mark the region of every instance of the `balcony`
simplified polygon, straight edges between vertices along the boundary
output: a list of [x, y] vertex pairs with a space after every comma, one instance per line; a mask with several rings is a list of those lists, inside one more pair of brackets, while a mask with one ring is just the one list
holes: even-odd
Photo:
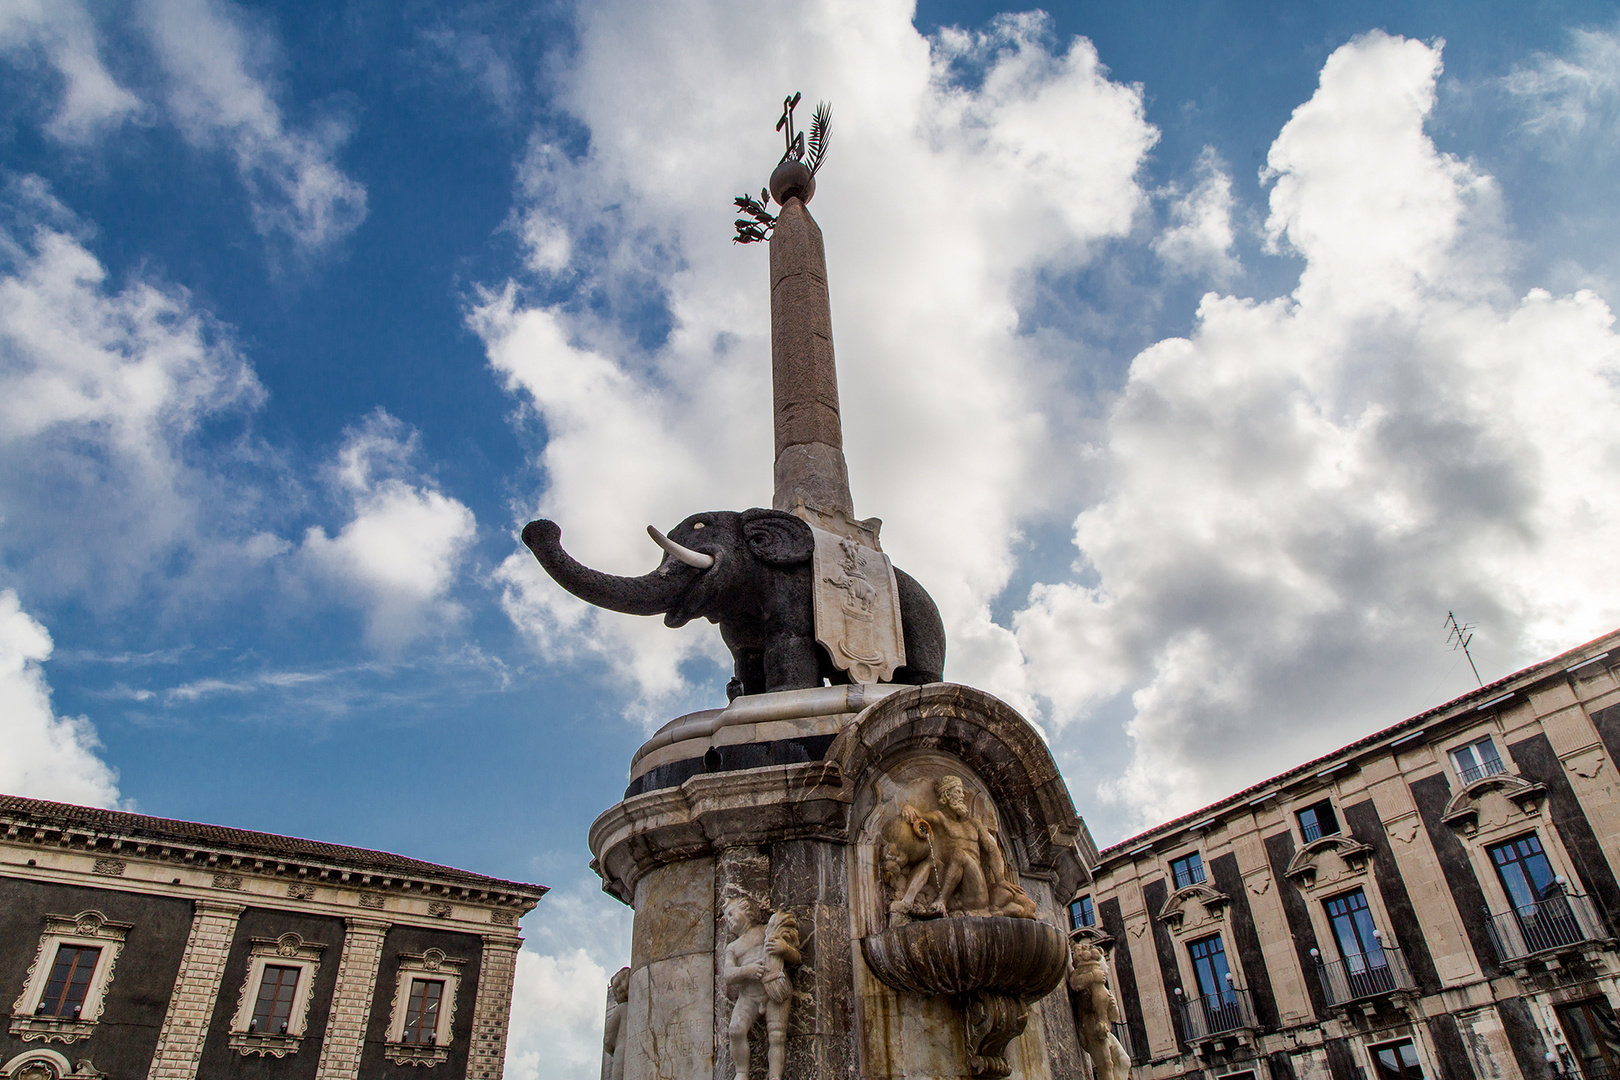
[[1415, 984], [1401, 949], [1386, 946], [1373, 952], [1330, 962], [1319, 962], [1317, 972], [1327, 1005], [1334, 1007], [1369, 1001], [1400, 991], [1415, 989]]
[[1507, 772], [1506, 766], [1498, 759], [1486, 759], [1478, 764], [1467, 768], [1459, 768], [1459, 780], [1464, 787], [1488, 776], [1503, 774]]
[[1257, 1027], [1251, 996], [1248, 990], [1234, 988], [1219, 994], [1195, 996], [1180, 1003], [1183, 1031], [1187, 1042], [1199, 1046], [1199, 1053], [1203, 1052], [1203, 1044], [1230, 1036], [1240, 1043], [1248, 1042], [1247, 1034]]
[[1493, 944], [1503, 964], [1512, 968], [1525, 968], [1532, 959], [1546, 962], [1549, 967], [1557, 968], [1556, 955], [1561, 952], [1581, 950], [1591, 945], [1610, 941], [1612, 936], [1592, 899], [1582, 894], [1565, 893], [1505, 913], [1489, 915], [1488, 927]]
[[1301, 831], [1303, 842], [1307, 844], [1319, 839], [1325, 835], [1337, 835], [1340, 830], [1336, 825], [1330, 828], [1324, 829], [1323, 825], [1317, 822], [1301, 822]]

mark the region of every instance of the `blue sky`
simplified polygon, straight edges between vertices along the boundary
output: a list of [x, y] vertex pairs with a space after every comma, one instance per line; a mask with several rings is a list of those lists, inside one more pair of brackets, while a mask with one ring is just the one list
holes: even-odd
[[1104, 844], [1470, 689], [1472, 675], [1446, 645], [1446, 610], [1478, 624], [1474, 653], [1487, 680], [1619, 626], [1620, 344], [1609, 309], [1620, 299], [1620, 23], [1605, 3], [1097, 4], [1006, 11], [971, 3], [254, 4], [215, 0], [0, 2], [0, 789], [371, 846], [556, 887], [527, 926], [510, 1075], [589, 1075], [605, 975], [628, 954], [625, 910], [594, 891], [584, 832], [622, 790], [629, 756], [657, 723], [722, 700], [726, 658], [713, 630], [592, 613], [553, 588], [516, 540], [523, 521], [545, 512], [585, 560], [624, 573], [655, 564], [643, 526], [770, 498], [766, 252], [729, 244], [732, 195], [759, 187], [779, 152], [772, 128], [784, 92], [834, 102], [834, 139], [813, 209], [825, 230], [856, 511], [885, 518], [885, 548], [939, 600], [951, 637], [947, 676], [1001, 693], [1043, 726], [1096, 837]]

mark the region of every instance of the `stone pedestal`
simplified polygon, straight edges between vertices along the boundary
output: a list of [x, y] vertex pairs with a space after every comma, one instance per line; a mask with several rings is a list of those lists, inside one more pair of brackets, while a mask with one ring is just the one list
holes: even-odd
[[[848, 686], [740, 698], [729, 707], [672, 721], [637, 755], [627, 796], [592, 825], [589, 842], [606, 890], [635, 908], [623, 1072], [625, 1080], [733, 1080], [738, 1071], [730, 1057], [733, 1002], [726, 994], [727, 902], [744, 897], [759, 914], [790, 912], [797, 927], [798, 962], [786, 969], [792, 986], [784, 1075], [788, 1078], [967, 1078], [1004, 1064], [1008, 1075], [1029, 1080], [1089, 1075], [1064, 989], [1049, 990], [1046, 974], [1004, 986], [916, 985], [872, 969], [863, 938], [925, 942], [912, 960], [927, 968], [934, 940], [969, 940], [971, 956], [957, 958], [963, 971], [988, 962], [973, 958], [1022, 949], [1051, 967], [1050, 940], [1066, 932], [1065, 903], [1088, 873], [1075, 847], [1081, 825], [1050, 753], [1031, 725], [1001, 701], [966, 687], [938, 683], [924, 687]], [[958, 777], [975, 814], [994, 828], [1009, 874], [1033, 902], [1036, 921], [953, 913], [918, 932], [887, 934], [907, 917], [890, 915], [894, 889], [884, 887], [884, 830], [907, 803], [948, 775]], [[767, 1077], [767, 1024], [762, 1020], [750, 1032], [748, 1078]], [[1012, 933], [991, 925], [1019, 923]]]

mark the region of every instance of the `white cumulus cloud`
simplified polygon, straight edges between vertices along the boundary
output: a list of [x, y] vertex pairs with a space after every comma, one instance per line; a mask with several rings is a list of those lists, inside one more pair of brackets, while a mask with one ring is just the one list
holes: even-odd
[[[1029, 708], [1018, 644], [988, 611], [1015, 566], [1012, 547], [1023, 520], [1049, 506], [1078, 466], [1066, 403], [1048, 391], [1063, 378], [1058, 348], [1039, 348], [1019, 327], [1036, 273], [1084, 266], [1098, 242], [1127, 233], [1146, 198], [1136, 175], [1158, 132], [1144, 120], [1140, 89], [1111, 81], [1088, 40], [1054, 40], [1044, 15], [1003, 16], [982, 32], [917, 33], [908, 2], [814, 3], [775, 13], [773, 33], [737, 50], [733, 33], [758, 16], [739, 1], [659, 5], [603, 3], [581, 9], [574, 64], [559, 75], [559, 102], [591, 131], [590, 152], [573, 159], [538, 136], [522, 170], [531, 262], [554, 285], [562, 256], [571, 257], [562, 299], [540, 304], [515, 287], [491, 291], [471, 317], [495, 368], [549, 437], [540, 462], [548, 483], [534, 507], [561, 523], [569, 550], [605, 570], [642, 573], [657, 563], [643, 526], [667, 526], [698, 510], [770, 505], [771, 449], [766, 250], [732, 245], [730, 193], [757, 190], [780, 152], [772, 101], [788, 86], [834, 102], [832, 147], [812, 209], [826, 230], [846, 443], [857, 513], [883, 515], [885, 549], [936, 596], [951, 634], [950, 677], [990, 686]], [[653, 620], [590, 613], [554, 590], [526, 552], [502, 568], [510, 614], [553, 650], [588, 639], [653, 699], [679, 694], [683, 660], [716, 653], [713, 633], [666, 631]], [[650, 345], [644, 329], [667, 316], [669, 336]]]
[[334, 537], [318, 526], [308, 529], [299, 554], [313, 576], [333, 584], [365, 613], [368, 640], [375, 646], [391, 651], [429, 632], [457, 624], [464, 612], [448, 595], [460, 565], [477, 532], [473, 513], [463, 504], [414, 474], [411, 461], [417, 454], [418, 434], [380, 408], [349, 433], [330, 470], [334, 488], [348, 505], [351, 516]]
[[526, 943], [518, 955], [505, 1072], [513, 1080], [599, 1080], [607, 988], [610, 975], [629, 961], [631, 910], [601, 894], [599, 880], [581, 879], [568, 889], [553, 889], [524, 923]]
[[39, 590], [127, 599], [142, 580], [194, 557], [217, 525], [201, 508], [234, 505], [219, 491], [218, 479], [191, 459], [192, 438], [202, 423], [257, 404], [263, 389], [220, 327], [178, 287], [137, 278], [117, 287], [85, 243], [82, 228], [36, 177], [22, 177], [9, 184], [0, 231], [0, 442], [9, 464], [0, 474], [0, 509], [7, 523], [0, 545]]
[[338, 167], [334, 158], [348, 131], [332, 121], [301, 130], [288, 124], [266, 78], [256, 70], [255, 60], [274, 47], [271, 40], [248, 25], [241, 11], [225, 0], [143, 0], [142, 16], [166, 79], [168, 109], [174, 121], [191, 142], [200, 146], [221, 146], [234, 156], [239, 178], [249, 193], [255, 225], [262, 235], [288, 239], [301, 249], [313, 251], [335, 243], [358, 226], [366, 215], [366, 188]]
[[593, 1080], [600, 1074], [606, 990], [610, 973], [581, 948], [555, 955], [542, 955], [525, 948], [519, 951], [513, 991], [513, 1006], [505, 1073], [514, 1080]]
[[1170, 213], [1173, 224], [1152, 242], [1152, 248], [1172, 271], [1188, 275], [1203, 273], [1223, 282], [1238, 273], [1239, 266], [1231, 251], [1234, 241], [1232, 221], [1233, 200], [1230, 177], [1214, 148], [1206, 146], [1198, 158], [1195, 169], [1196, 181], [1189, 190], [1172, 192]]
[[0, 6], [0, 52], [16, 62], [37, 49], [62, 82], [56, 107], [46, 126], [47, 134], [60, 141], [80, 144], [142, 109], [142, 102], [132, 91], [120, 85], [104, 65], [94, 21], [80, 0], [9, 0]]
[[0, 590], [0, 745], [0, 793], [97, 806], [113, 807], [118, 802], [117, 773], [98, 756], [100, 744], [89, 718], [57, 716], [53, 710], [50, 690], [41, 665], [52, 653], [53, 643], [47, 629], [23, 610], [15, 590]]
[[1085, 579], [1039, 586], [1015, 621], [1033, 685], [1061, 718], [1082, 716], [1119, 693], [1130, 694], [1134, 756], [1124, 775], [1104, 788], [1142, 825], [1184, 811], [1425, 707], [1449, 608], [1480, 624], [1475, 649], [1489, 678], [1620, 624], [1620, 600], [1603, 584], [1620, 572], [1620, 341], [1609, 306], [1595, 293], [1510, 295], [1504, 284], [1495, 185], [1472, 165], [1438, 151], [1424, 130], [1441, 66], [1439, 48], [1374, 32], [1343, 46], [1326, 61], [1317, 93], [1296, 111], [1271, 148], [1270, 237], [1306, 261], [1294, 294], [1270, 301], [1206, 294], [1189, 338], [1164, 340], [1137, 355], [1099, 451], [1106, 491], [1074, 525]]

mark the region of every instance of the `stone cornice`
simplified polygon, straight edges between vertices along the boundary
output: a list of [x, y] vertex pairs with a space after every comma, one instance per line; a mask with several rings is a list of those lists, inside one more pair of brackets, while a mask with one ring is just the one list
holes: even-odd
[[519, 918], [534, 908], [539, 897], [461, 888], [444, 883], [349, 873], [294, 863], [261, 862], [193, 849], [126, 844], [114, 850], [103, 838], [69, 837], [67, 841], [20, 835], [0, 837], [0, 876], [94, 888], [173, 896], [194, 902], [201, 909], [222, 907], [234, 911], [250, 906], [340, 917], [377, 920], [381, 924], [412, 924], [516, 939]]
[[655, 790], [623, 801], [601, 814], [591, 827], [588, 840], [594, 858], [591, 866], [604, 878], [604, 890], [627, 904], [632, 901], [636, 884], [647, 871], [678, 860], [701, 856], [728, 847], [814, 837], [843, 839], [847, 831], [847, 810], [853, 794], [836, 763], [814, 762], [694, 776], [678, 787]]
[[506, 881], [387, 853], [274, 835], [0, 795], [0, 839], [18, 844], [96, 852], [111, 864], [133, 857], [228, 872], [249, 873], [390, 891], [429, 893], [442, 897], [531, 910], [548, 889], [544, 886]]

